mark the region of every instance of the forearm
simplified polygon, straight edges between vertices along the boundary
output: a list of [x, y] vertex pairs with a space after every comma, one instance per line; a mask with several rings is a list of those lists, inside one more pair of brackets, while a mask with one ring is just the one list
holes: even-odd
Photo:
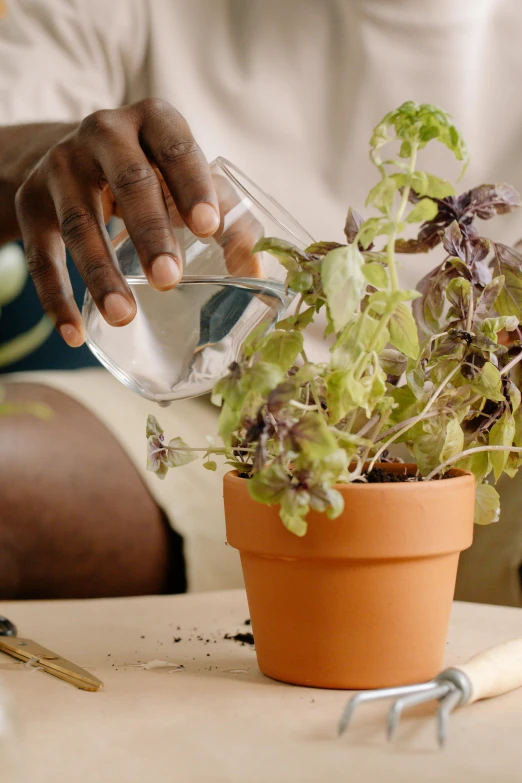
[[49, 149], [77, 127], [77, 123], [39, 123], [0, 127], [0, 246], [5, 243], [20, 238], [21, 234], [17, 221], [14, 204], [16, 192], [34, 166]]

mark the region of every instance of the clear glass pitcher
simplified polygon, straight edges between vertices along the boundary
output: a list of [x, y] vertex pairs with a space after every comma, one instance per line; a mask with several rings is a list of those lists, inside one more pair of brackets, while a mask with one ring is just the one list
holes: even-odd
[[268, 332], [292, 302], [293, 294], [285, 289], [285, 270], [274, 257], [266, 253], [251, 254], [253, 247], [261, 237], [268, 236], [286, 240], [303, 249], [314, 240], [284, 209], [231, 163], [219, 157], [210, 166], [220, 206], [221, 225], [213, 237], [202, 239], [193, 235], [172, 209], [174, 231], [182, 253], [183, 275], [178, 287], [168, 292], [158, 292], [149, 285], [127, 231], [123, 231], [113, 242], [118, 263], [134, 295], [137, 305], [137, 314], [131, 323], [122, 327], [112, 327], [105, 322], [87, 290], [83, 310], [87, 343], [99, 360], [124, 384], [147, 399], [166, 404], [174, 400], [208, 393], [237, 357], [242, 341], [257, 326], [264, 323]]

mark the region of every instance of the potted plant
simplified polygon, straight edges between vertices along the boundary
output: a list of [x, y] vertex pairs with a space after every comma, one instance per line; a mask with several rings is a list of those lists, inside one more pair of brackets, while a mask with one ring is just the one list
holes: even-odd
[[[192, 449], [177, 437], [167, 444], [157, 420], [149, 416], [147, 427], [149, 468], [163, 478], [169, 468], [185, 464], [204, 451], [204, 467], [213, 471], [215, 455], [224, 455], [232, 470], [224, 478], [227, 541], [240, 551], [259, 664], [265, 674], [287, 682], [334, 688], [372, 688], [431, 679], [441, 667], [460, 551], [471, 545], [473, 520], [484, 525], [498, 520], [498, 495], [493, 485], [504, 471], [513, 476], [522, 462], [522, 431], [519, 321], [522, 317], [522, 256], [514, 249], [480, 236], [476, 223], [519, 207], [519, 196], [509, 185], [482, 185], [458, 196], [450, 183], [417, 167], [418, 154], [429, 144], [441, 143], [466, 166], [467, 148], [448, 115], [436, 107], [408, 102], [386, 116], [371, 135], [370, 157], [380, 176], [365, 202], [378, 213], [365, 219], [350, 209], [345, 226], [346, 243], [318, 242], [303, 251], [280, 241], [264, 237], [252, 251], [273, 253], [287, 269], [287, 286], [300, 294], [296, 310], [268, 334], [255, 330], [243, 344], [240, 358], [214, 389], [213, 402], [220, 407], [219, 432], [225, 444]], [[441, 244], [447, 255], [413, 290], [402, 290], [398, 281], [397, 254], [428, 252]], [[302, 333], [323, 309], [327, 319], [325, 338], [331, 345], [329, 361], [317, 364], [308, 361]], [[389, 454], [395, 443], [407, 444], [414, 464], [403, 464]], [[406, 229], [419, 225], [415, 238], [403, 239]], [[499, 335], [512, 334], [509, 346]]]

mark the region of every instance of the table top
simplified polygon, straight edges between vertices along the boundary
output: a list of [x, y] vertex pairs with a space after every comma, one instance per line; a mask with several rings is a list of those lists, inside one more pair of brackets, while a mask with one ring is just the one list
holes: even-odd
[[[0, 611], [17, 624], [19, 632], [91, 671], [105, 683], [104, 691], [86, 693], [39, 670], [32, 670], [0, 653], [0, 675], [14, 698], [22, 722], [29, 779], [44, 783], [142, 783], [167, 781], [221, 783], [314, 783], [318, 781], [412, 782], [513, 783], [522, 779], [522, 690], [457, 710], [451, 718], [448, 746], [442, 752], [436, 747], [432, 705], [403, 720], [395, 743], [387, 745], [384, 733], [386, 704], [362, 707], [346, 736], [336, 737], [337, 723], [348, 693], [287, 686], [264, 677], [258, 670], [253, 648], [225, 636], [248, 631], [246, 595], [240, 591], [177, 596], [83, 601], [2, 603]], [[455, 603], [447, 651], [447, 663], [454, 665], [497, 643], [522, 635], [522, 610]]]

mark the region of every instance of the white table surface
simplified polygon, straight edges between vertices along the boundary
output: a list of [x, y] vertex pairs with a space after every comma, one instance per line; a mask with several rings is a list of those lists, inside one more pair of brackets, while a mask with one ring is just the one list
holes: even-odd
[[[456, 711], [451, 718], [449, 744], [443, 752], [436, 748], [432, 708], [424, 708], [402, 722], [396, 742], [388, 746], [384, 736], [385, 704], [362, 708], [348, 734], [339, 740], [336, 735], [337, 721], [347, 699], [346, 692], [309, 689], [276, 683], [259, 673], [253, 649], [222, 637], [249, 629], [242, 624], [249, 615], [243, 591], [178, 596], [89, 601], [0, 603], [0, 611], [17, 624], [19, 632], [93, 672], [106, 686], [98, 693], [83, 692], [43, 672], [29, 669], [0, 653], [0, 676], [14, 697], [22, 723], [29, 780], [39, 783], [195, 783], [333, 783], [339, 781], [393, 783], [514, 783], [522, 780], [522, 690]], [[455, 603], [446, 660], [453, 665], [490, 646], [522, 635], [522, 610]], [[173, 666], [145, 669], [139, 665], [157, 659]]]

